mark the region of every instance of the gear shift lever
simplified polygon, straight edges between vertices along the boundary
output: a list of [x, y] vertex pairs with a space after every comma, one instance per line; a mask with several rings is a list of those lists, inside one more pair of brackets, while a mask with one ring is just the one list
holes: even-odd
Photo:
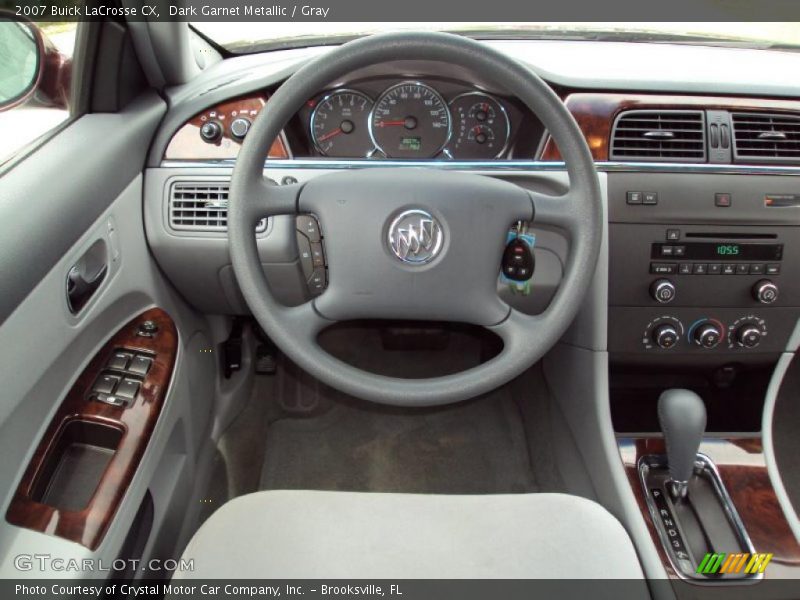
[[694, 392], [684, 389], [670, 389], [662, 393], [658, 402], [658, 418], [665, 439], [670, 479], [668, 486], [673, 498], [682, 499], [687, 495], [689, 480], [693, 473], [695, 460], [706, 425], [706, 410], [702, 399]]

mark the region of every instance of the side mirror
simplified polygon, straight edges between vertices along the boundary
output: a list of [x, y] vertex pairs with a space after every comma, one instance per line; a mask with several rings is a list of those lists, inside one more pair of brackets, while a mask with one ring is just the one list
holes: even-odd
[[36, 89], [42, 75], [44, 50], [43, 39], [37, 27], [31, 23], [1, 13], [0, 18], [0, 110], [4, 110], [25, 102]]

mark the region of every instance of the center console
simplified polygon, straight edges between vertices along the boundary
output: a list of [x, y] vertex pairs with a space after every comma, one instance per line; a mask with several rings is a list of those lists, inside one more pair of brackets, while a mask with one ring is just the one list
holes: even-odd
[[774, 175], [699, 173], [688, 169], [684, 172], [621, 172], [609, 174], [609, 318], [610, 394], [612, 416], [628, 478], [668, 573], [675, 578], [703, 586], [748, 584], [762, 578], [794, 576], [800, 548], [790, 531], [768, 477], [760, 436], [761, 421], [767, 389], [780, 356], [797, 348], [800, 311], [800, 211], [792, 201], [797, 188], [796, 177]]

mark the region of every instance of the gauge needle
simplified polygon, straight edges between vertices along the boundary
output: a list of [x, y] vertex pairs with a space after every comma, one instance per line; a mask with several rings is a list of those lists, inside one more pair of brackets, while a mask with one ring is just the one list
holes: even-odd
[[405, 126], [406, 124], [406, 120], [404, 119], [405, 120], [387, 121], [381, 121], [377, 124], [381, 127], [390, 126]]
[[318, 142], [322, 142], [327, 140], [343, 132], [341, 128], [342, 127], [339, 127], [326, 134], [319, 138], [318, 137]]

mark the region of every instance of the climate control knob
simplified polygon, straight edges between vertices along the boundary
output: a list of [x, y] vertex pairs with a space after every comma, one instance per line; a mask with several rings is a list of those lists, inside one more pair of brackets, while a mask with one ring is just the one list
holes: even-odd
[[676, 327], [670, 324], [665, 323], [658, 326], [652, 331], [652, 340], [657, 346], [663, 349], [669, 349], [675, 346], [681, 337]]
[[745, 323], [738, 328], [736, 334], [736, 340], [739, 345], [746, 348], [753, 348], [759, 345], [762, 337], [762, 331], [758, 326], [750, 323]]
[[675, 298], [676, 292], [676, 288], [673, 282], [668, 279], [658, 279], [652, 283], [650, 287], [650, 293], [652, 298], [658, 302], [664, 304], [671, 302]]
[[776, 301], [779, 293], [778, 288], [772, 281], [766, 279], [762, 279], [755, 284], [752, 291], [754, 299], [763, 304], [770, 304]]
[[693, 333], [693, 341], [702, 348], [711, 349], [715, 348], [720, 342], [722, 337], [722, 333], [717, 325], [707, 322], [697, 326]]

